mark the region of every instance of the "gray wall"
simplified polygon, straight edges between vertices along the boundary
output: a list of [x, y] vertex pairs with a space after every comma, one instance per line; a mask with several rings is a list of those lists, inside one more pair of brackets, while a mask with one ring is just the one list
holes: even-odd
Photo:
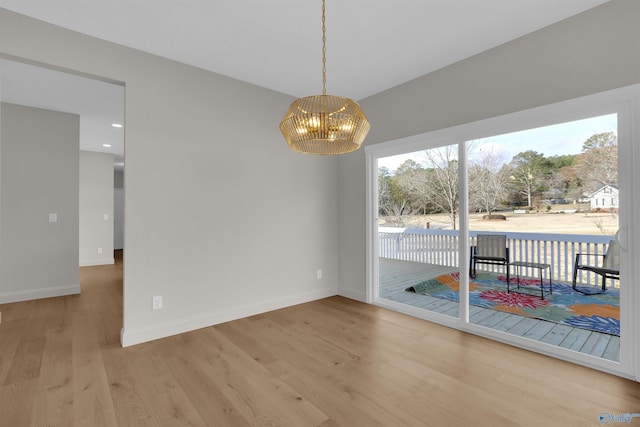
[[[483, 53], [364, 100], [360, 103], [373, 126], [365, 144], [369, 145], [471, 122], [625, 86], [640, 83], [640, 0], [614, 0], [601, 6]], [[363, 300], [366, 294], [365, 277], [365, 243], [366, 239], [365, 208], [365, 155], [362, 150], [339, 158], [339, 245], [340, 255], [339, 260], [340, 294]]]
[[[1, 107], [0, 166], [0, 303], [79, 293], [78, 250], [78, 184], [79, 119], [76, 115], [2, 103]], [[57, 222], [49, 222], [49, 213], [57, 213]]]
[[81, 151], [80, 156], [79, 181], [79, 228], [80, 232], [79, 247], [79, 266], [114, 264], [114, 183], [113, 158], [112, 154]]
[[114, 188], [123, 189], [124, 187], [124, 171], [118, 170], [116, 170], [112, 172], [114, 176], [113, 178], [114, 184]]
[[[202, 70], [83, 35], [0, 9], [0, 54], [72, 70], [126, 84], [125, 149], [126, 166], [125, 181], [124, 344], [135, 343], [337, 293], [337, 159], [296, 154], [288, 149], [277, 126], [293, 98]], [[152, 299], [156, 295], [163, 295], [164, 309], [152, 311]], [[323, 269], [323, 280], [316, 280], [316, 269]]]

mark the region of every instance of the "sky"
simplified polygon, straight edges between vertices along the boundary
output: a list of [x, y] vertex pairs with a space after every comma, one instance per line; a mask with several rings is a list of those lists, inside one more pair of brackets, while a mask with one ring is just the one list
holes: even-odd
[[[591, 136], [598, 133], [611, 132], [617, 133], [617, 114], [611, 114], [597, 117], [538, 128], [474, 140], [474, 151], [490, 149], [498, 150], [504, 154], [506, 163], [519, 152], [532, 150], [549, 157], [558, 155], [577, 154], [581, 152], [583, 143]], [[423, 150], [415, 153], [410, 153], [378, 159], [378, 167], [386, 167], [392, 172], [408, 158], [420, 163], [424, 160]]]

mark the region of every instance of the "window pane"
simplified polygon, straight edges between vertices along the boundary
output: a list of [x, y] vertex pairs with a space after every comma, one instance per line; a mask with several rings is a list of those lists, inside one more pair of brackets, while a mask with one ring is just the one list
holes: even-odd
[[458, 317], [457, 280], [459, 272], [458, 253], [458, 145], [453, 145], [378, 159], [378, 203], [379, 293], [380, 297], [449, 316]]
[[614, 263], [610, 270], [603, 270], [604, 263], [615, 247], [612, 241], [618, 228], [618, 186], [617, 115], [608, 115], [476, 140], [468, 142], [469, 158], [469, 226], [472, 246], [479, 242], [477, 235], [505, 235], [510, 266], [478, 257], [475, 276], [470, 281], [469, 308], [469, 322], [516, 335], [615, 361], [620, 358], [620, 297], [619, 265]]

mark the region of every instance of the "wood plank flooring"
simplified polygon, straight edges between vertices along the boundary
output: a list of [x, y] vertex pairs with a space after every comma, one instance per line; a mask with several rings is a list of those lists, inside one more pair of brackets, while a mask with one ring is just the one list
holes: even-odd
[[46, 426], [390, 426], [598, 426], [601, 412], [616, 414], [640, 412], [640, 384], [451, 329], [385, 309], [336, 296], [123, 349], [118, 342], [122, 315], [122, 271], [120, 262], [114, 266], [87, 267], [81, 268], [81, 295], [1, 305], [0, 342], [0, 425], [9, 427]]
[[[606, 359], [618, 362], [620, 358], [620, 337], [554, 323], [542, 320], [528, 318], [522, 316], [474, 306], [470, 306], [469, 319], [471, 323], [492, 328], [501, 331]], [[456, 317], [458, 316], [458, 302], [404, 291], [408, 287], [442, 274], [457, 271], [453, 268], [428, 264], [394, 260], [381, 258], [379, 267], [380, 275], [379, 281], [380, 291], [380, 297], [423, 309]]]

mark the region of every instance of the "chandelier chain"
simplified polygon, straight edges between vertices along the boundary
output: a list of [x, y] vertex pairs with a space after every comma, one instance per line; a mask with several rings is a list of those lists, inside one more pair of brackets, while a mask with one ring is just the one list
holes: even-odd
[[323, 0], [322, 3], [322, 84], [323, 89], [322, 94], [326, 96], [326, 38], [325, 15], [325, 0]]

